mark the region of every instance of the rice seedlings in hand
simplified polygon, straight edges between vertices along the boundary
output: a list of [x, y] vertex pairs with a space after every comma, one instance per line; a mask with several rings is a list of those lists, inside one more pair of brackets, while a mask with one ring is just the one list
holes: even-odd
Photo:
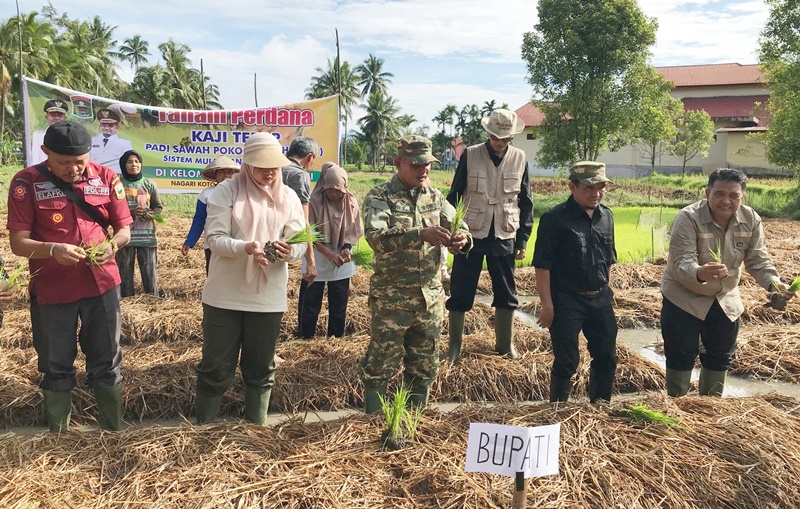
[[719, 239], [717, 239], [716, 247], [716, 251], [710, 247], [709, 246], [709, 251], [712, 257], [716, 263], [723, 263], [722, 260], [721, 244]]
[[20, 264], [17, 268], [9, 272], [6, 269], [4, 263], [0, 268], [0, 292], [12, 292], [19, 288], [27, 285], [31, 277], [35, 276], [37, 271], [32, 274], [28, 279], [23, 274], [26, 268], [25, 264]]
[[627, 414], [637, 422], [642, 422], [660, 424], [670, 428], [678, 426], [681, 422], [679, 420], [657, 411], [650, 409], [645, 404], [638, 404], [626, 409]]
[[82, 242], [80, 247], [83, 249], [88, 261], [89, 265], [99, 266], [97, 258], [105, 254], [106, 250], [111, 244], [111, 238], [106, 238], [101, 243], [88, 243]]
[[325, 242], [325, 236], [318, 230], [321, 225], [315, 224], [309, 224], [303, 229], [294, 234], [294, 235], [285, 241], [288, 244], [319, 243]]
[[450, 233], [451, 237], [455, 236], [461, 227], [462, 222], [463, 222], [468, 210], [468, 205], [464, 201], [463, 196], [459, 196], [455, 208], [455, 213], [451, 223]]
[[165, 220], [162, 214], [158, 213], [152, 213], [150, 214], [149, 215], [150, 219], [159, 224], [161, 224], [165, 223]]
[[368, 269], [372, 270], [373, 253], [366, 249], [359, 249], [351, 253], [351, 258], [355, 265]]
[[787, 291], [790, 293], [797, 293], [800, 289], [800, 276], [797, 276], [792, 282], [789, 286]]

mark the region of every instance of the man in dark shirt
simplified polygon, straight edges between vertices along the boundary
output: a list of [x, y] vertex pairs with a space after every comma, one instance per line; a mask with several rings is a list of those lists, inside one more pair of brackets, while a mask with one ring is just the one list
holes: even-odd
[[468, 208], [465, 220], [473, 236], [474, 244], [469, 257], [454, 257], [450, 288], [451, 295], [446, 304], [449, 314], [449, 338], [448, 361], [452, 364], [458, 360], [461, 352], [465, 313], [472, 308], [484, 257], [492, 281], [495, 316], [496, 351], [511, 358], [518, 357], [513, 345], [513, 314], [518, 305], [514, 276], [515, 261], [524, 259], [533, 224], [532, 214], [533, 210], [525, 152], [510, 145], [514, 135], [523, 131], [524, 123], [513, 111], [498, 108], [482, 120], [483, 127], [489, 136], [488, 142], [468, 147], [461, 157], [447, 199], [454, 206], [461, 197]]
[[536, 284], [542, 307], [538, 322], [541, 327], [549, 328], [554, 352], [554, 361], [551, 374], [550, 401], [567, 401], [571, 390], [571, 379], [577, 370], [579, 361], [578, 336], [582, 329], [587, 341], [588, 349], [592, 358], [588, 391], [591, 402], [599, 400], [610, 401], [617, 361], [616, 348], [617, 325], [612, 305], [614, 296], [608, 285], [610, 266], [616, 262], [613, 215], [610, 209], [600, 203], [604, 195], [606, 183], [611, 181], [605, 176], [605, 163], [582, 161], [570, 167], [569, 185], [571, 196], [542, 216], [538, 229], [533, 260], [536, 276]]

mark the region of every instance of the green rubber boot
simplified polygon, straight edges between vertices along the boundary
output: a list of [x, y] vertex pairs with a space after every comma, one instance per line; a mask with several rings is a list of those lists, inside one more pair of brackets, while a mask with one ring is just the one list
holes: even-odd
[[495, 350], [502, 355], [506, 355], [512, 359], [517, 359], [519, 356], [514, 347], [513, 342], [513, 329], [514, 309], [495, 308], [495, 325], [496, 341]]
[[457, 362], [460, 356], [462, 350], [463, 334], [465, 319], [465, 312], [449, 311], [449, 332], [448, 361], [451, 365]]
[[110, 387], [98, 388], [94, 391], [99, 415], [98, 420], [101, 429], [105, 430], [118, 431], [122, 430], [122, 407], [121, 403], [122, 389], [122, 384], [120, 383]]
[[262, 426], [266, 425], [267, 415], [271, 394], [272, 388], [264, 388], [246, 387], [245, 392], [244, 419], [250, 422]]
[[430, 385], [415, 384], [411, 386], [411, 392], [409, 400], [410, 406], [414, 407], [425, 408], [427, 407], [430, 393]]
[[690, 385], [692, 371], [676, 370], [677, 369], [666, 368], [666, 381], [667, 395], [670, 397], [680, 397], [684, 396], [688, 393]]
[[572, 387], [572, 382], [570, 378], [564, 378], [551, 374], [550, 383], [550, 387], [549, 402], [568, 402]]
[[377, 387], [365, 386], [364, 391], [365, 409], [365, 413], [370, 414], [377, 414], [382, 412], [381, 397], [386, 399], [386, 384]]
[[217, 416], [223, 400], [223, 395], [215, 396], [210, 396], [199, 393], [197, 393], [195, 403], [195, 416], [197, 424], [202, 424], [213, 421]]
[[726, 380], [727, 371], [716, 371], [707, 369], [703, 366], [701, 369], [699, 383], [699, 394], [702, 396], [709, 396], [720, 397], [722, 396]]
[[71, 397], [72, 391], [55, 391], [43, 390], [44, 401], [47, 419], [50, 432], [57, 433], [67, 432], [69, 426], [71, 414]]

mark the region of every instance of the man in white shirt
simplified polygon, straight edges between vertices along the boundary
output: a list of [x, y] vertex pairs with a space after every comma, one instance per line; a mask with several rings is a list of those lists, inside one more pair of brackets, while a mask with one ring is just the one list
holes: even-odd
[[110, 168], [120, 174], [119, 160], [123, 153], [133, 149], [131, 143], [128, 139], [117, 136], [117, 132], [119, 127], [120, 117], [116, 112], [107, 108], [102, 108], [96, 112], [96, 116], [99, 121], [100, 129], [101, 133], [92, 137], [92, 145], [90, 153], [90, 159], [95, 162]]
[[[46, 160], [48, 156], [40, 149], [44, 142], [44, 135], [47, 128], [35, 131], [31, 136], [29, 148], [27, 155], [28, 161], [28, 165], [33, 165]], [[46, 102], [44, 106], [45, 117], [48, 127], [59, 121], [66, 119], [67, 105], [65, 101], [58, 99], [54, 99]]]

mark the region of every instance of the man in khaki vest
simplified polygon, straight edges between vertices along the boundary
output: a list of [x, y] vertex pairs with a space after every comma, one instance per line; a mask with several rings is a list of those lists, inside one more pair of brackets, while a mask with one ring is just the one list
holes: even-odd
[[447, 199], [454, 206], [461, 197], [468, 208], [465, 219], [474, 240], [474, 245], [468, 257], [454, 257], [451, 279], [451, 295], [446, 304], [449, 314], [449, 340], [448, 360], [451, 364], [457, 361], [461, 352], [465, 314], [472, 308], [484, 257], [492, 281], [495, 315], [496, 351], [511, 358], [518, 356], [513, 344], [513, 314], [518, 305], [514, 277], [515, 260], [525, 259], [527, 241], [531, 234], [533, 221], [532, 214], [533, 208], [525, 152], [510, 145], [514, 135], [523, 132], [524, 123], [514, 112], [500, 108], [482, 119], [482, 125], [490, 138], [484, 143], [468, 147], [460, 159]]

